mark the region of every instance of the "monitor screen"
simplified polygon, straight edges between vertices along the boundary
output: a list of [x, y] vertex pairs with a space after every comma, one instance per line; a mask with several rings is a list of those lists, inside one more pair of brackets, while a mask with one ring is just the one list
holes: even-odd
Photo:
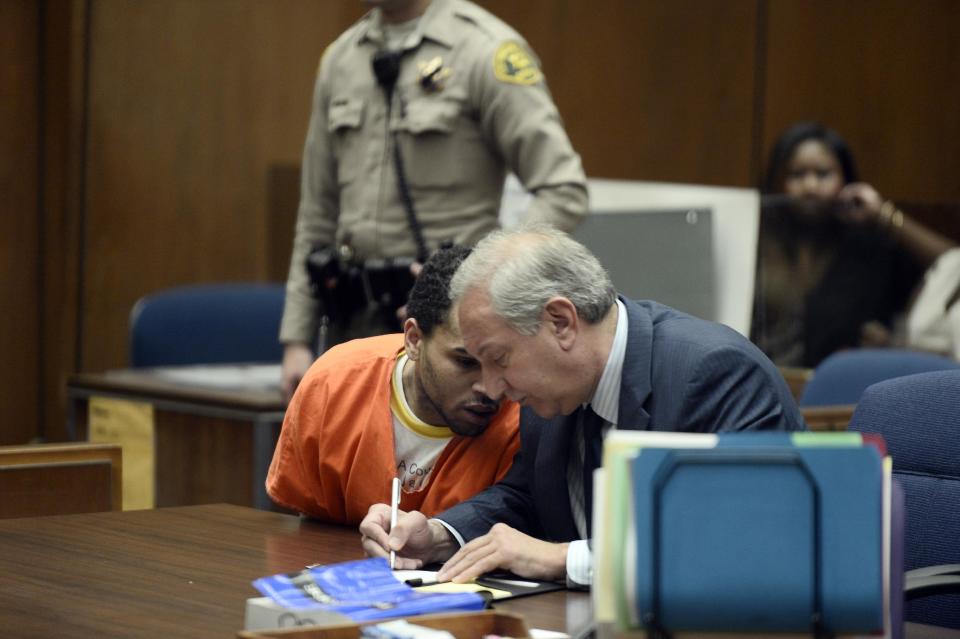
[[651, 299], [699, 317], [713, 319], [716, 315], [716, 297], [713, 269], [712, 214], [708, 208], [685, 208], [592, 211], [573, 233], [573, 237], [582, 243], [598, 257], [609, 273], [617, 290], [631, 299]]

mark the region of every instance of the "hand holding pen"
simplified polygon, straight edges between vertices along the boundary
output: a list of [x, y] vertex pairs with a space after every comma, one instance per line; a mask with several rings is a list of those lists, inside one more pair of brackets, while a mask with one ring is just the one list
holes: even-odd
[[460, 547], [451, 534], [436, 520], [430, 520], [422, 513], [418, 511], [405, 512], [399, 509], [399, 498], [395, 521], [393, 517], [393, 509], [390, 505], [383, 503], [372, 505], [359, 527], [363, 549], [368, 556], [390, 558], [391, 553], [395, 555], [394, 569], [420, 569], [425, 563], [443, 562]]

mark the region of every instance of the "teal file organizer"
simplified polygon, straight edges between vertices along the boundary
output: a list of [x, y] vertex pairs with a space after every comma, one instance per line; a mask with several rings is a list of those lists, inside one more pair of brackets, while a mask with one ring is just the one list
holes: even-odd
[[730, 440], [710, 449], [643, 449], [631, 463], [636, 553], [635, 617], [649, 632], [663, 634], [688, 631], [766, 632], [809, 632], [816, 637], [836, 633], [868, 633], [884, 631], [883, 586], [882, 463], [874, 446], [832, 448], [779, 446], [758, 439], [744, 439], [742, 447]]

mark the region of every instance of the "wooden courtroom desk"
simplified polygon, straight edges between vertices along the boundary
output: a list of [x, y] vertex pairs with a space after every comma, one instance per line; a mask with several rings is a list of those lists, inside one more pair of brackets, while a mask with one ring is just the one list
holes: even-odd
[[811, 431], [846, 431], [856, 408], [855, 404], [848, 405], [830, 405], [801, 407], [801, 413]]
[[[159, 507], [223, 502], [269, 509], [273, 506], [264, 488], [264, 482], [283, 419], [286, 406], [279, 388], [279, 369], [277, 373], [277, 386], [254, 386], [238, 388], [192, 385], [169, 378], [170, 373], [190, 372], [190, 366], [165, 369], [135, 369], [76, 374], [70, 377], [67, 385], [69, 429], [73, 437], [86, 440], [88, 433], [88, 403], [93, 396], [149, 403], [154, 409], [155, 504]], [[243, 369], [232, 365], [224, 369]], [[129, 468], [132, 460], [124, 460]]]
[[[293, 516], [222, 504], [148, 510], [5, 520], [0, 524], [0, 633], [10, 637], [65, 638], [111, 637], [165, 639], [176, 637], [231, 638], [243, 628], [245, 599], [260, 595], [249, 583], [257, 577], [302, 569], [307, 563], [328, 563], [363, 558], [357, 529], [314, 523]], [[497, 604], [497, 609], [523, 614], [529, 627], [576, 631], [588, 622], [591, 611], [588, 593], [560, 591]]]
[[[259, 595], [249, 583], [257, 577], [297, 570], [310, 563], [327, 563], [363, 558], [356, 528], [320, 524], [289, 515], [220, 504], [148, 510], [18, 519], [0, 521], [0, 627], [5, 636], [67, 639], [95, 637], [152, 638], [197, 637], [227, 639], [243, 628], [245, 599]], [[582, 592], [560, 591], [499, 603], [495, 608], [524, 616], [528, 627], [565, 631], [575, 635], [592, 616], [589, 594]], [[907, 623], [907, 639], [960, 637], [960, 632]]]

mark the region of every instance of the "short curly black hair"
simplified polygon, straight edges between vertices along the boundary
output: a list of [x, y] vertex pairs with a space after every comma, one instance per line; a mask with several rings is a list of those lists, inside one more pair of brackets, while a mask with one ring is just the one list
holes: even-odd
[[454, 245], [437, 251], [426, 262], [411, 291], [407, 305], [407, 317], [415, 319], [424, 336], [429, 336], [435, 327], [444, 323], [451, 304], [449, 293], [449, 285], [454, 273], [472, 249], [466, 246]]

